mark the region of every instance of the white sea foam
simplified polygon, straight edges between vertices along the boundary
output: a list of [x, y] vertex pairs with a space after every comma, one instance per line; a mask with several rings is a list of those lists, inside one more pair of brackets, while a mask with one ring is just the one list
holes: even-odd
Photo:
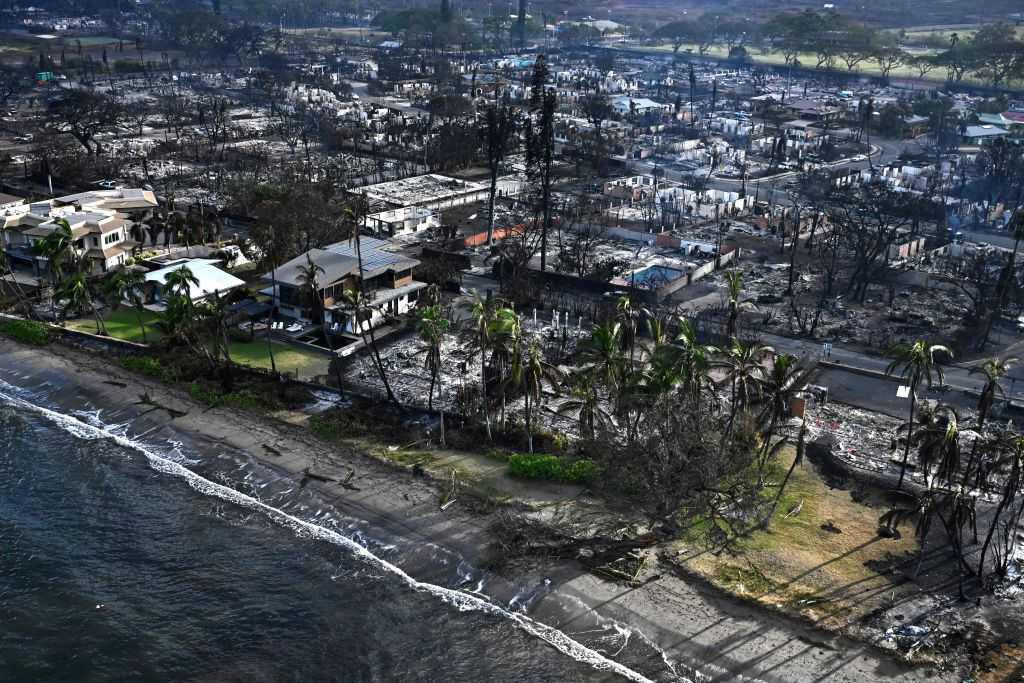
[[[0, 392], [0, 399], [41, 415], [76, 437], [88, 440], [107, 439], [143, 454], [152, 468], [162, 473], [183, 478], [194, 490], [261, 513], [278, 523], [289, 528], [299, 537], [326, 541], [347, 549], [356, 557], [370, 565], [394, 575], [414, 590], [431, 594], [460, 611], [477, 611], [507, 619], [526, 632], [546, 642], [562, 653], [597, 670], [612, 672], [635, 683], [652, 683], [647, 677], [578, 642], [562, 631], [535, 620], [524, 614], [508, 610], [480, 596], [416, 580], [399, 567], [375, 555], [358, 542], [339, 533], [296, 517], [231, 488], [208, 480], [136, 440], [87, 423], [75, 417], [57, 412], [16, 397], [14, 392]], [[3, 388], [16, 389], [0, 379]]]

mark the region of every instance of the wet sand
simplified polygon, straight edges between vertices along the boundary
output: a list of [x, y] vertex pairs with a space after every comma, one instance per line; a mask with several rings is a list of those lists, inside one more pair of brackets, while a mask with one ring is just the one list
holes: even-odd
[[[443, 511], [439, 509], [440, 486], [347, 447], [326, 444], [302, 427], [232, 409], [206, 409], [182, 391], [125, 371], [110, 356], [55, 345], [43, 351], [0, 339], [0, 379], [11, 374], [42, 377], [49, 374], [71, 380], [83, 395], [102, 404], [121, 406], [137, 402], [144, 393], [155, 403], [187, 414], [174, 418], [161, 409], [144, 416], [153, 434], [183, 435], [201, 449], [206, 442], [240, 450], [317, 490], [341, 510], [405, 537], [419, 538], [456, 551], [472, 561], [487, 544], [489, 517], [456, 504]], [[926, 681], [959, 680], [955, 675], [903, 664], [877, 648], [834, 636], [799, 621], [725, 596], [695, 581], [660, 573], [656, 579], [640, 587], [627, 587], [599, 579], [567, 561], [550, 567], [555, 587], [551, 598], [580, 607], [575, 612], [545, 613], [541, 603], [532, 615], [568, 632], [579, 622], [605, 617], [628, 625], [663, 651], [668, 659], [682, 664], [679, 672], [695, 679], [689, 668], [697, 669], [702, 680], [783, 682]], [[430, 574], [416, 577], [430, 582]]]

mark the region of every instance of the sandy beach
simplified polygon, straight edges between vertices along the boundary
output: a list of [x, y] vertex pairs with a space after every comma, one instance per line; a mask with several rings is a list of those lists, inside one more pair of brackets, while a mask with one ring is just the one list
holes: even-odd
[[[214, 444], [244, 452], [305, 487], [314, 487], [331, 503], [356, 518], [371, 520], [376, 528], [450, 548], [472, 561], [487, 544], [492, 512], [482, 513], [460, 502], [441, 511], [438, 498], [442, 485], [348, 447], [324, 443], [303, 427], [228, 408], [207, 409], [178, 389], [129, 373], [107, 355], [54, 345], [47, 349], [26, 348], [8, 340], [0, 340], [0, 378], [15, 385], [18, 379], [62, 376], [94, 404], [124, 407], [146, 396], [150, 407], [142, 406], [150, 434], [180, 435], [198, 449]], [[531, 612], [536, 618], [566, 632], [582, 619], [611, 619], [627, 625], [663, 653], [685, 677], [719, 681], [838, 682], [956, 680], [954, 674], [907, 666], [876, 648], [831, 635], [799, 621], [728, 598], [697, 582], [660, 572], [637, 588], [601, 580], [571, 562], [558, 562], [545, 569], [554, 589]], [[542, 603], [552, 599], [579, 606], [574, 614], [546, 613]], [[429, 567], [425, 567], [419, 581], [430, 581]], [[151, 406], [171, 407], [177, 416]]]

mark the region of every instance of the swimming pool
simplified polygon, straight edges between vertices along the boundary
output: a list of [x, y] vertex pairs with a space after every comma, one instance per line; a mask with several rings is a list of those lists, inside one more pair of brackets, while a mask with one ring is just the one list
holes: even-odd
[[638, 287], [653, 289], [678, 279], [685, 275], [684, 271], [678, 269], [665, 266], [649, 266], [623, 277], [624, 280]]

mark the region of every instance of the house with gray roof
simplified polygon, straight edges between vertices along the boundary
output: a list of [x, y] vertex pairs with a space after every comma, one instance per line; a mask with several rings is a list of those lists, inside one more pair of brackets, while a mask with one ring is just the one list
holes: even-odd
[[[323, 310], [327, 325], [352, 333], [357, 332], [354, 313], [345, 296], [346, 292], [363, 291], [370, 309], [369, 324], [375, 327], [390, 319], [406, 313], [416, 305], [420, 291], [428, 285], [413, 279], [413, 270], [421, 263], [396, 251], [389, 242], [368, 237], [361, 237], [358, 252], [354, 243], [342, 242], [311, 250], [262, 275], [260, 280], [268, 286], [263, 292], [273, 297], [277, 308], [281, 314], [307, 322], [320, 323], [316, 318], [319, 310]], [[316, 292], [323, 306], [315, 307], [309, 275], [316, 270]]]

